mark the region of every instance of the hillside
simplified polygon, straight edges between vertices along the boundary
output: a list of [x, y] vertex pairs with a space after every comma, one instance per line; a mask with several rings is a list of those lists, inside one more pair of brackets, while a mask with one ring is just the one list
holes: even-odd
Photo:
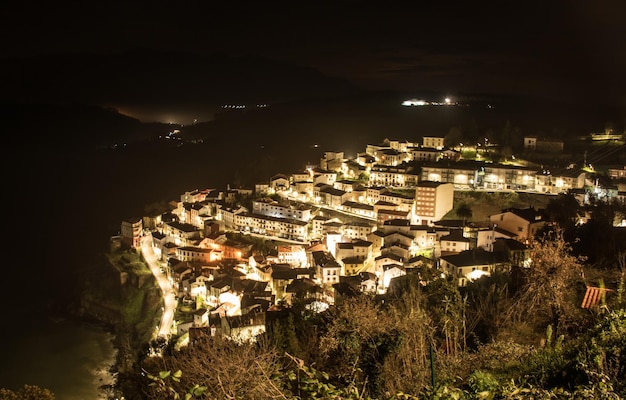
[[[479, 225], [489, 222], [489, 216], [500, 213], [503, 209], [510, 208], [519, 208], [523, 209], [531, 207], [538, 209], [545, 209], [549, 201], [555, 197], [541, 194], [507, 192], [498, 192], [494, 193], [470, 191], [455, 191], [454, 196], [454, 201], [455, 209], [462, 204], [466, 204], [472, 209], [472, 217], [468, 220]], [[456, 215], [455, 210], [451, 210], [443, 219], [459, 219]]]

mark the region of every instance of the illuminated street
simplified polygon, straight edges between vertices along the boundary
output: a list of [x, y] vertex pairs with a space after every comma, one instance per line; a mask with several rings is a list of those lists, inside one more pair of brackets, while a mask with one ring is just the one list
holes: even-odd
[[171, 284], [166, 275], [161, 270], [157, 259], [152, 248], [152, 235], [146, 235], [142, 240], [142, 248], [141, 248], [144, 259], [149, 266], [162, 291], [164, 302], [163, 312], [160, 325], [158, 328], [158, 336], [168, 337], [170, 335], [173, 322], [174, 311], [176, 307], [177, 302], [173, 293], [172, 290]]

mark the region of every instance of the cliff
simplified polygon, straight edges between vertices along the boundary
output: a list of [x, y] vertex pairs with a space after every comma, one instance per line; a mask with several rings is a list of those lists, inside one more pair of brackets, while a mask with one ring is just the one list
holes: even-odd
[[154, 329], [161, 317], [162, 301], [162, 294], [151, 272], [140, 254], [132, 249], [113, 249], [108, 253], [100, 255], [95, 262], [85, 273], [84, 287], [77, 312], [79, 317], [99, 322], [106, 325], [116, 336], [115, 345], [118, 350], [118, 357], [115, 369], [118, 374], [118, 386], [125, 393], [132, 392], [137, 381], [138, 363], [145, 348], [153, 337]]

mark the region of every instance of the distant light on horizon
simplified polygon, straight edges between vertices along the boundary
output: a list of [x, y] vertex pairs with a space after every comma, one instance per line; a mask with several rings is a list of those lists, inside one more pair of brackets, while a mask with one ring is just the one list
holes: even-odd
[[428, 101], [421, 99], [411, 99], [403, 101], [401, 104], [408, 107], [415, 106], [441, 106], [443, 105], [448, 106], [452, 106], [459, 105], [457, 102], [453, 101], [450, 97], [446, 97], [443, 102], [439, 101]]
[[424, 100], [410, 99], [411, 100], [406, 100], [403, 102], [402, 103], [403, 106], [423, 106], [429, 104], [429, 103]]
[[192, 105], [169, 105], [134, 104], [128, 105], [116, 104], [109, 106], [114, 108], [119, 113], [138, 120], [144, 123], [162, 123], [174, 125], [191, 125], [200, 123], [213, 121], [216, 113], [220, 107], [212, 104]]

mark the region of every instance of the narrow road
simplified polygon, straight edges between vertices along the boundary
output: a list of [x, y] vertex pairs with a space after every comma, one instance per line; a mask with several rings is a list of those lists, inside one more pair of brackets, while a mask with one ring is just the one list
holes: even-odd
[[152, 236], [149, 234], [142, 239], [142, 245], [141, 249], [144, 259], [150, 268], [162, 291], [164, 302], [163, 312], [160, 324], [158, 328], [158, 336], [169, 337], [173, 323], [174, 313], [177, 303], [175, 296], [172, 292], [171, 284], [166, 275], [161, 270], [157, 259], [152, 248]]

